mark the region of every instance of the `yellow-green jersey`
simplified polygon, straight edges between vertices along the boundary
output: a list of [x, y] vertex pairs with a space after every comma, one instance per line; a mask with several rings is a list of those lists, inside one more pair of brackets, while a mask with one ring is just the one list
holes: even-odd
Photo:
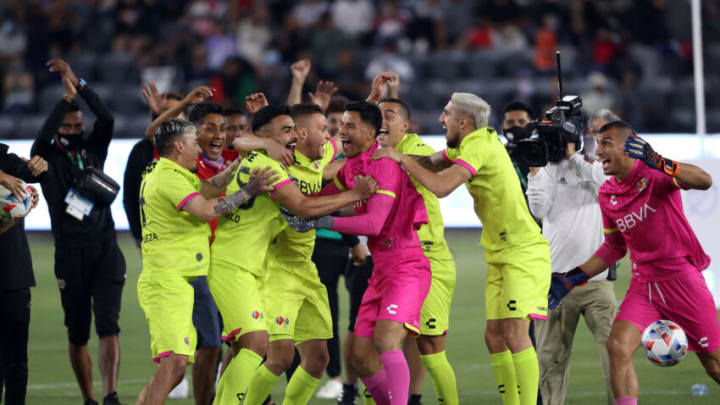
[[531, 216], [527, 207], [520, 183], [508, 154], [499, 139], [495, 130], [490, 127], [485, 127], [468, 134], [457, 148], [449, 148], [443, 151], [443, 156], [448, 162], [460, 165], [469, 171], [472, 176], [465, 184], [474, 201], [474, 209], [483, 226], [481, 244], [491, 250], [499, 250], [510, 247], [521, 246], [536, 243], [546, 243], [537, 225]]
[[[438, 198], [430, 191], [411, 176], [411, 178], [416, 190], [422, 197], [425, 203], [428, 220], [427, 224], [423, 224], [418, 231], [418, 235], [425, 253], [440, 258], [452, 259], [452, 256], [447, 246], [444, 235], [444, 224], [441, 212]], [[401, 153], [410, 155], [429, 156], [434, 154], [435, 150], [424, 142], [417, 134], [406, 134], [402, 139], [395, 147]]]
[[[319, 193], [322, 187], [323, 173], [324, 168], [336, 159], [338, 152], [335, 141], [331, 140], [324, 144], [324, 153], [322, 158], [313, 161], [295, 149], [295, 162], [287, 171], [291, 180], [296, 183], [302, 193], [306, 195], [311, 195]], [[270, 248], [268, 252], [268, 261], [293, 262], [307, 262], [311, 260], [315, 241], [315, 230], [305, 233], [301, 233], [287, 227], [278, 236], [276, 242]]]
[[209, 246], [211, 231], [208, 222], [182, 210], [191, 199], [200, 197], [201, 181], [195, 174], [166, 158], [160, 158], [145, 169], [140, 189], [140, 215], [143, 239], [142, 243], [143, 273], [164, 274], [173, 274], [187, 276], [207, 275], [210, 258]]
[[[215, 241], [211, 246], [213, 267], [216, 263], [225, 268], [239, 268], [257, 275], [261, 275], [267, 250], [270, 243], [287, 224], [280, 214], [280, 205], [273, 199], [274, 191], [261, 193], [253, 197], [244, 204], [219, 218]], [[285, 169], [276, 161], [267, 156], [264, 151], [252, 151], [243, 159], [233, 175], [233, 181], [228, 185], [226, 194], [230, 195], [236, 192], [249, 181], [250, 173], [255, 169], [262, 169], [269, 166], [277, 173], [277, 180], [271, 184], [273, 191], [291, 182]]]

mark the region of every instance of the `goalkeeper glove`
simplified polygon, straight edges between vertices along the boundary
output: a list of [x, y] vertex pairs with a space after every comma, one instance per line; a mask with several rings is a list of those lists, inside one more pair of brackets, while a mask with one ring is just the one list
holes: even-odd
[[295, 215], [291, 212], [283, 207], [281, 207], [281, 216], [286, 220], [290, 228], [298, 232], [302, 232], [303, 233], [308, 232], [313, 229], [332, 229], [334, 222], [334, 217], [330, 216], [325, 216], [315, 219], [307, 220]]
[[649, 143], [637, 136], [629, 136], [625, 142], [624, 149], [628, 154], [629, 157], [641, 160], [648, 166], [661, 171], [672, 177], [676, 176], [679, 170], [679, 163], [670, 159], [665, 158], [656, 152], [654, 150]]
[[548, 294], [549, 309], [554, 309], [559, 305], [561, 300], [570, 292], [570, 290], [579, 285], [584, 285], [590, 279], [580, 266], [566, 273], [553, 273], [552, 275], [550, 288]]

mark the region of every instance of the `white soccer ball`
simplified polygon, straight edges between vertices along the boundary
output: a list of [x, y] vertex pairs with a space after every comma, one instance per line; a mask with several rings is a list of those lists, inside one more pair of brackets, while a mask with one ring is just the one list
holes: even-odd
[[684, 359], [687, 353], [688, 345], [687, 337], [682, 329], [674, 322], [667, 320], [657, 320], [650, 324], [643, 333], [642, 338], [642, 346], [647, 357], [650, 361], [659, 366], [665, 367], [674, 366]]
[[28, 185], [23, 182], [22, 184], [24, 189], [26, 190], [26, 194], [22, 200], [18, 200], [7, 188], [0, 186], [0, 224], [5, 224], [11, 222], [13, 222], [25, 217], [31, 211], [32, 197], [31, 190]]

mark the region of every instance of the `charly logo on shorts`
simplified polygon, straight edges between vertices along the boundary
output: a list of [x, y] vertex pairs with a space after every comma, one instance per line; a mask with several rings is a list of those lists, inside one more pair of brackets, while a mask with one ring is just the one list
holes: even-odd
[[397, 313], [398, 305], [394, 304], [390, 304], [386, 309], [387, 310], [389, 314], [396, 315]]
[[287, 328], [290, 322], [289, 318], [280, 316], [279, 316], [277, 317], [276, 317], [275, 321], [277, 325], [283, 328]]
[[57, 279], [58, 284], [59, 288], [60, 289], [64, 289], [66, 285], [66, 283], [64, 279]]
[[251, 314], [252, 318], [255, 320], [259, 321], [263, 319], [263, 313], [260, 311], [253, 311]]

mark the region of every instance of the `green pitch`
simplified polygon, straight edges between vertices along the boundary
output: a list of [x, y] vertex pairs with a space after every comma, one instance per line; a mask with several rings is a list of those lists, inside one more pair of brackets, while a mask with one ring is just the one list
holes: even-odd
[[[483, 260], [478, 231], [453, 230], [448, 232], [448, 241], [457, 262], [457, 283], [451, 318], [451, 332], [448, 338], [448, 357], [456, 372], [461, 402], [465, 404], [500, 403], [490, 366], [488, 353], [484, 343], [484, 285], [486, 266]], [[38, 286], [32, 289], [32, 308], [29, 353], [29, 371], [28, 404], [80, 405], [82, 401], [67, 357], [67, 340], [57, 284], [53, 270], [54, 247], [49, 233], [29, 233], [35, 271]], [[120, 245], [125, 255], [128, 276], [124, 292], [120, 324], [122, 331], [120, 337], [122, 356], [118, 391], [122, 402], [133, 405], [137, 395], [156, 369], [150, 358], [148, 329], [136, 295], [136, 284], [140, 269], [139, 252], [127, 233], [121, 233]], [[635, 360], [641, 388], [640, 401], [659, 405], [680, 403], [705, 404], [718, 403], [720, 390], [704, 372], [701, 365], [693, 354], [677, 366], [670, 368], [662, 368], [652, 365], [639, 350]], [[581, 321], [573, 350], [567, 404], [606, 404], [604, 379], [595, 344], [586, 326]], [[618, 271], [620, 279], [616, 284], [616, 295], [621, 299], [627, 287], [630, 276], [626, 260]], [[340, 331], [347, 330], [347, 292], [341, 287]], [[710, 397], [691, 397], [690, 387], [696, 383], [706, 383], [710, 390]], [[427, 405], [436, 404], [431, 383], [427, 375], [423, 390], [423, 402]], [[102, 388], [96, 363], [94, 362], [95, 395], [101, 402]], [[286, 381], [283, 377], [272, 395], [281, 400]], [[97, 337], [93, 336], [89, 345], [95, 361], [97, 350]], [[186, 405], [193, 404], [192, 399], [180, 400], [168, 400], [167, 404]], [[334, 401], [313, 399], [312, 405], [334, 405]]]

